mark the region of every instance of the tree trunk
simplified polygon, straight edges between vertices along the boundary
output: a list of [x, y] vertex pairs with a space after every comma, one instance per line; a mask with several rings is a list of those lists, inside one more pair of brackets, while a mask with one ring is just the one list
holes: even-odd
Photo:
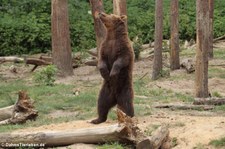
[[171, 0], [170, 3], [171, 11], [170, 9], [171, 15], [170, 17], [171, 21], [171, 28], [170, 32], [171, 36], [170, 43], [171, 47], [170, 54], [170, 66], [171, 70], [175, 70], [180, 68], [179, 51], [180, 51], [179, 44], [179, 9], [179, 0]]
[[209, 58], [213, 58], [214, 54], [213, 56], [213, 23], [214, 9], [214, 0], [209, 0]]
[[90, 0], [91, 7], [92, 11], [92, 15], [94, 20], [94, 28], [96, 36], [97, 52], [98, 53], [100, 46], [104, 38], [105, 38], [106, 30], [103, 24], [98, 16], [99, 11], [100, 12], [104, 12], [103, 1], [101, 0]]
[[126, 0], [113, 0], [113, 13], [117, 15], [127, 15]]
[[162, 49], [163, 31], [163, 0], [155, 0], [156, 5], [155, 8], [155, 33], [154, 52], [153, 69], [152, 75], [152, 79], [155, 80], [160, 76], [162, 69]]
[[52, 40], [52, 46], [53, 64], [55, 64], [56, 65], [60, 73], [60, 75], [64, 77], [71, 76], [73, 75], [72, 58], [71, 45], [70, 40], [69, 23], [68, 8], [68, 4], [67, 0], [52, 0], [52, 13], [51, 20]]
[[197, 12], [197, 21], [196, 19], [197, 27], [196, 25], [197, 31], [197, 39], [196, 58], [196, 68], [195, 81], [196, 97], [200, 97], [199, 98], [203, 97], [207, 97], [209, 96], [208, 85], [208, 60], [209, 40], [209, 4], [208, 0], [197, 0], [196, 8]]

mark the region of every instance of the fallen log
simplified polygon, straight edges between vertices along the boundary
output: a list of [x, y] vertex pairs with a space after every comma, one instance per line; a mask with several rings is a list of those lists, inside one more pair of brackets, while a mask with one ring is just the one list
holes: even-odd
[[73, 130], [55, 131], [34, 132], [18, 133], [20, 132], [6, 133], [0, 133], [0, 144], [3, 147], [7, 147], [4, 145], [11, 144], [34, 144], [38, 145], [42, 144], [42, 147], [49, 147], [64, 146], [79, 143], [87, 143], [89, 144], [104, 143], [117, 141], [118, 142], [135, 145], [137, 149], [157, 149], [161, 147], [166, 140], [169, 134], [168, 127], [161, 127], [156, 130], [151, 137], [147, 137], [141, 133], [140, 129], [136, 125], [133, 118], [132, 119], [119, 110], [117, 111], [119, 123], [108, 126], [101, 126], [90, 128], [86, 128]]
[[[38, 66], [42, 66], [51, 65], [52, 63], [52, 57], [41, 55], [40, 58], [27, 58], [11, 57], [0, 57], [0, 64], [6, 62], [23, 63], [27, 64], [28, 65], [33, 65], [35, 66], [31, 69], [31, 73], [32, 72], [36, 70]], [[82, 63], [80, 57], [74, 57], [72, 60], [73, 64], [73, 68], [75, 68], [79, 67], [79, 64]]]
[[8, 133], [0, 134], [0, 144], [11, 143], [15, 144], [19, 143], [23, 143], [25, 144], [30, 143], [35, 144], [39, 144], [41, 143], [46, 145], [44, 146], [60, 146], [69, 145], [77, 143], [88, 143], [92, 144], [97, 143], [103, 143], [115, 141], [125, 141], [127, 136], [123, 133], [127, 127], [124, 125], [115, 124], [116, 125], [89, 128], [79, 129], [75, 130], [61, 131], [31, 132], [25, 133]]
[[205, 110], [205, 111], [214, 109], [214, 106], [204, 105], [199, 105], [183, 104], [164, 104], [155, 106], [153, 107], [157, 108], [168, 108], [174, 110], [176, 109], [181, 110]]
[[13, 113], [14, 105], [6, 107], [0, 109], [0, 121], [1, 121], [11, 118]]
[[170, 142], [168, 146], [167, 144], [167, 148], [163, 147], [164, 145], [165, 147], [164, 143], [168, 143], [167, 141], [169, 138], [169, 130], [167, 125], [164, 125], [160, 127], [154, 131], [151, 135], [151, 137], [146, 137], [146, 138], [141, 141], [143, 142], [138, 143], [136, 147], [136, 149], [160, 149], [158, 148], [165, 149], [169, 149], [170, 147]]
[[0, 57], [0, 63], [8, 62], [12, 62], [17, 63], [24, 62], [24, 60], [25, 59], [12, 56], [8, 56], [10, 57]]
[[[25, 91], [20, 91], [19, 93], [19, 97], [17, 101], [14, 106], [11, 106], [4, 109], [3, 107], [2, 110], [2, 111], [7, 110], [4, 114], [2, 113], [5, 117], [7, 119], [3, 119], [0, 121], [0, 125], [9, 124], [19, 124], [24, 123], [28, 120], [35, 120], [38, 115], [38, 113], [34, 108], [33, 104], [28, 96]], [[6, 117], [7, 116], [11, 113], [11, 117], [10, 118]]]
[[225, 103], [225, 98], [196, 98], [193, 103], [195, 105], [224, 105]]

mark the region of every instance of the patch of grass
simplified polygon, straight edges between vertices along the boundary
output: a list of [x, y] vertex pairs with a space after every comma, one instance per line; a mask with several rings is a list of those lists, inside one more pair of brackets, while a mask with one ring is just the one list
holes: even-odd
[[203, 144], [199, 143], [192, 149], [205, 149], [205, 146]]
[[150, 125], [144, 130], [144, 134], [148, 136], [151, 136], [153, 131], [155, 131], [158, 127], [159, 129], [160, 125]]
[[126, 147], [122, 145], [117, 142], [113, 142], [115, 143], [110, 143], [102, 145], [97, 147], [97, 149], [123, 149]]
[[[9, 82], [5, 82], [1, 83], [0, 90], [0, 106], [3, 107], [8, 106], [14, 104], [18, 97], [18, 90], [26, 90], [33, 101], [34, 99], [34, 104], [39, 113], [39, 115], [36, 121], [28, 122], [22, 125], [16, 125], [0, 126], [0, 132], [7, 131], [11, 131], [16, 129], [25, 128], [31, 126], [33, 127], [43, 125], [54, 123], [65, 122], [78, 119], [86, 119], [95, 116], [97, 111], [96, 106], [97, 100], [97, 96], [98, 88], [89, 87], [85, 87], [81, 90], [79, 95], [77, 96], [73, 94], [73, 88], [78, 88], [74, 85], [57, 84], [53, 86], [47, 86], [43, 85], [37, 86], [31, 84], [27, 85], [26, 81], [18, 80], [13, 80]], [[49, 118], [48, 114], [55, 111], [58, 110], [66, 110], [80, 114], [68, 117], [53, 118]]]
[[221, 98], [223, 96], [218, 92], [212, 92], [212, 96], [214, 97], [218, 97]]
[[185, 125], [185, 123], [181, 122], [177, 122], [174, 124], [170, 126], [175, 127], [184, 127]]
[[181, 58], [183, 56], [187, 57], [194, 58], [196, 53], [194, 49], [185, 49], [184, 47], [180, 53]]
[[225, 113], [225, 105], [220, 105], [222, 106], [216, 106], [214, 110], [217, 111], [224, 111]]
[[153, 114], [152, 113], [152, 108], [150, 106], [143, 104], [134, 104], [135, 114], [135, 115], [140, 116], [145, 116]]
[[214, 58], [217, 58], [225, 60], [225, 49], [214, 49]]
[[225, 137], [222, 138], [217, 140], [214, 140], [210, 141], [209, 145], [211, 145], [217, 147], [225, 147]]
[[172, 148], [178, 145], [178, 139], [175, 137], [173, 137], [171, 142], [171, 146]]
[[209, 67], [208, 72], [208, 73], [209, 78], [213, 78], [217, 77], [220, 78], [225, 79], [225, 74], [224, 76], [225, 72], [225, 69], [214, 67]]

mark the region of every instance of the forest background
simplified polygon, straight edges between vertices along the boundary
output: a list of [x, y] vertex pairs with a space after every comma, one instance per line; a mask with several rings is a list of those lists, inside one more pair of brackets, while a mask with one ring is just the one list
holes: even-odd
[[[51, 51], [51, 1], [49, 0], [7, 0], [0, 0], [0, 56], [15, 55], [32, 54]], [[70, 35], [73, 52], [84, 52], [87, 50], [96, 46], [94, 28], [90, 5], [88, 0], [69, 0]], [[127, 0], [128, 22], [128, 28], [130, 39], [132, 40], [137, 37], [141, 43], [148, 43], [153, 40], [154, 34], [154, 23], [155, 0]], [[196, 11], [195, 0], [180, 0], [179, 5], [179, 18], [180, 28], [179, 26], [180, 37], [181, 41], [195, 39], [196, 37]], [[215, 0], [214, 21], [214, 38], [221, 36], [225, 31], [225, 3], [222, 3], [221, 0]], [[170, 0], [164, 0], [164, 26], [163, 35], [164, 39], [170, 39], [170, 27], [169, 20], [170, 15], [169, 10], [170, 4]], [[112, 13], [113, 6], [112, 5], [112, 1], [104, 1], [105, 12]]]

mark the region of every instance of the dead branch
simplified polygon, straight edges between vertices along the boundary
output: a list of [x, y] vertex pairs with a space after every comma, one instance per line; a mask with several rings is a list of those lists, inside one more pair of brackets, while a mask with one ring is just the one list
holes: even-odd
[[17, 63], [24, 62], [24, 60], [25, 59], [12, 56], [8, 56], [10, 57], [0, 57], [0, 63], [8, 62], [12, 62]]
[[225, 98], [196, 98], [193, 103], [195, 105], [224, 105], [225, 103]]
[[[7, 112], [10, 113], [11, 113], [11, 117], [2, 121], [0, 121], [0, 125], [7, 124], [19, 124], [24, 123], [28, 120], [35, 120], [38, 115], [38, 113], [34, 108], [33, 104], [25, 91], [20, 91], [19, 93], [19, 97], [17, 101], [13, 107], [12, 106], [9, 107], [2, 110], [3, 112], [6, 109], [10, 110]], [[5, 114], [7, 113], [6, 111]], [[13, 111], [12, 109], [13, 108]]]
[[205, 110], [210, 110], [214, 109], [214, 106], [203, 105], [199, 105], [183, 104], [161, 104], [163, 105], [158, 105], [154, 107], [157, 108], [168, 108], [174, 110], [176, 109], [181, 110], [203, 110], [207, 111]]
[[222, 36], [214, 39], [213, 42], [216, 42], [220, 40], [225, 39], [225, 35]]

